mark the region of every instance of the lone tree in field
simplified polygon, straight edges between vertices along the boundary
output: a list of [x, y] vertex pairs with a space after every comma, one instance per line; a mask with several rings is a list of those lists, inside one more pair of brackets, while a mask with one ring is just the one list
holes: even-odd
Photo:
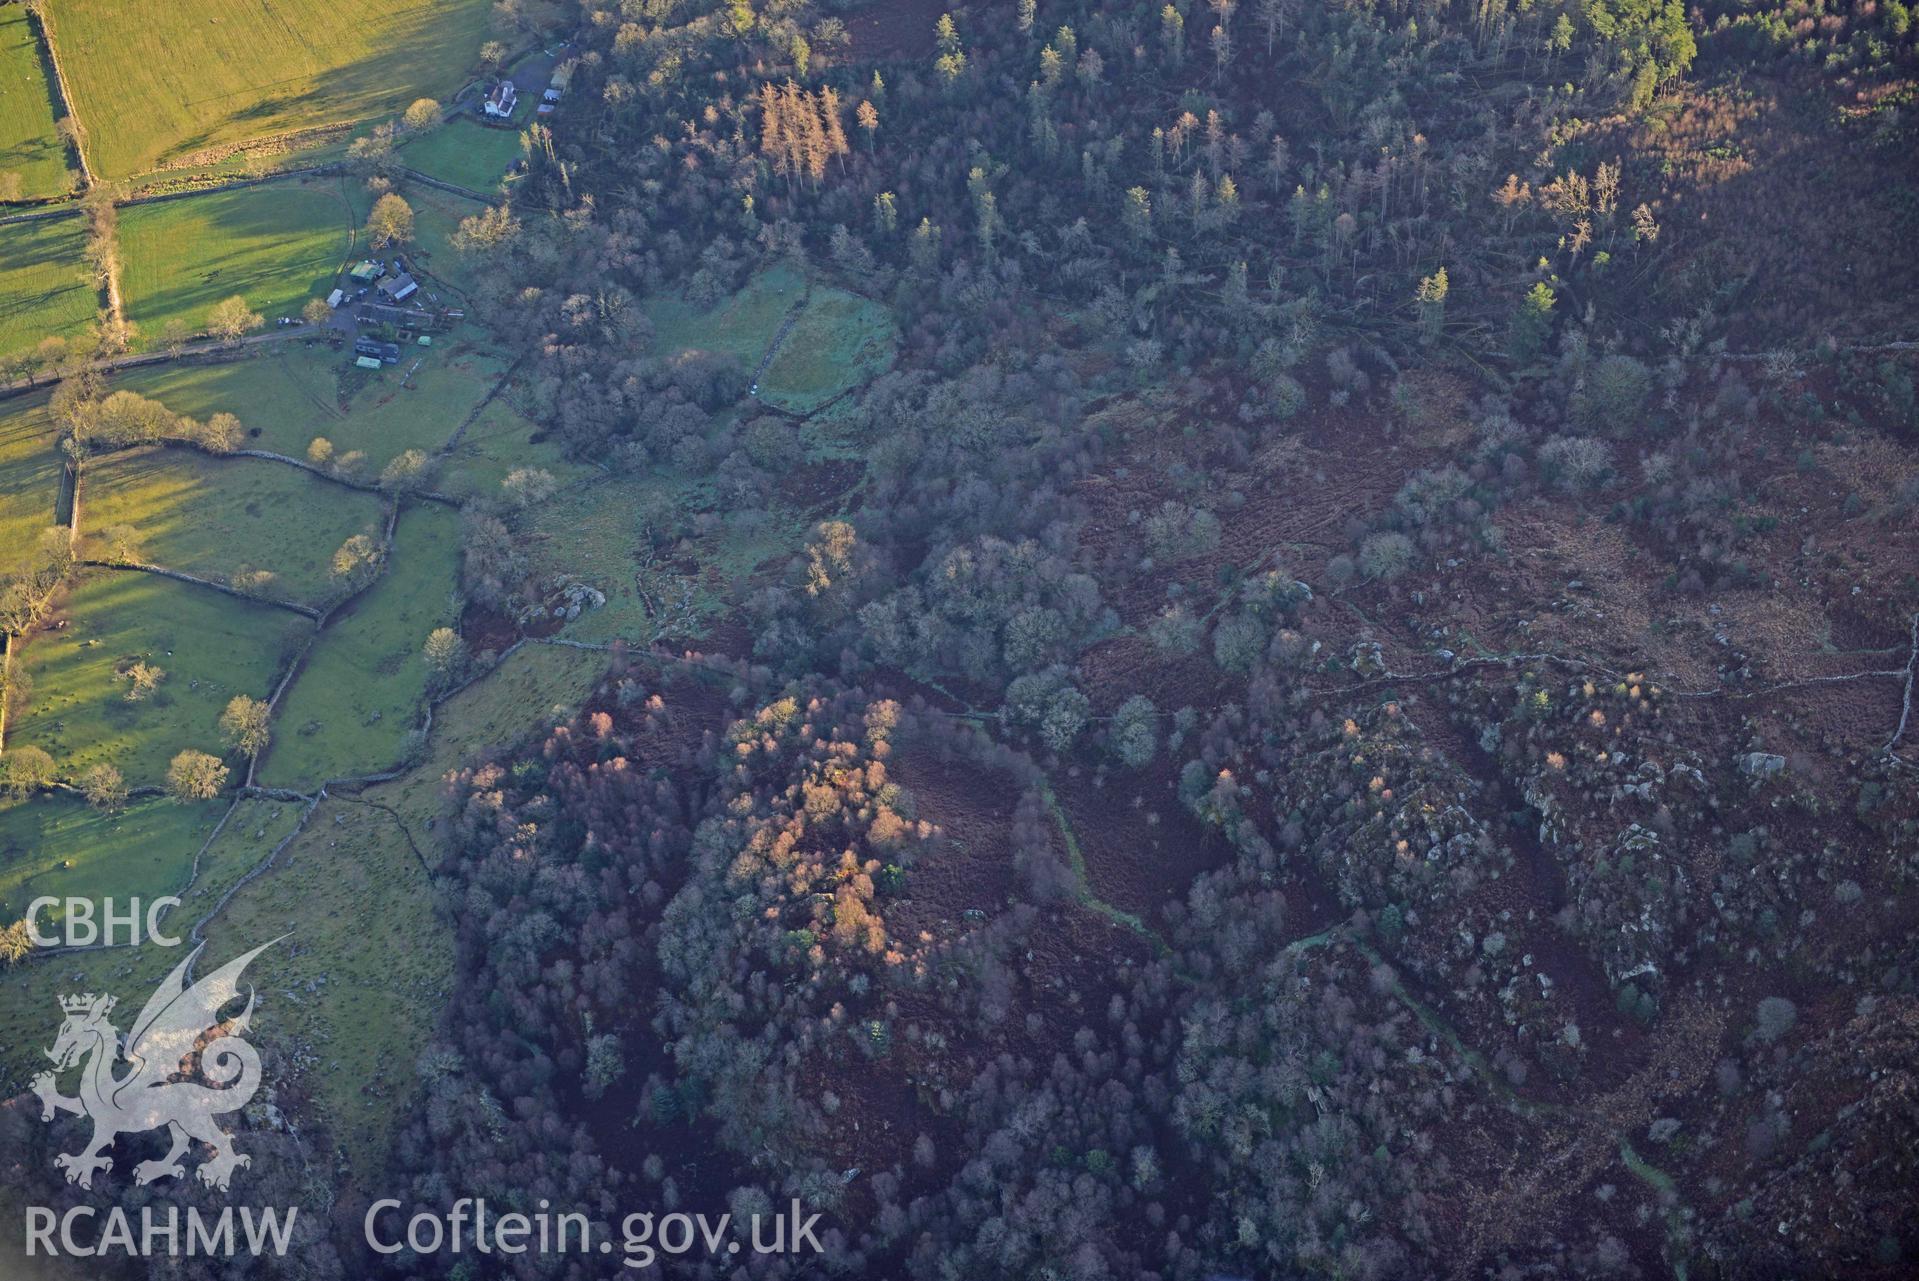
[[28, 923], [23, 919], [0, 931], [0, 961], [10, 968], [18, 964], [33, 949], [32, 937]]
[[5, 794], [15, 799], [23, 798], [54, 780], [55, 768], [53, 758], [42, 749], [30, 745], [12, 748], [0, 762], [0, 785]]
[[139, 531], [131, 525], [117, 524], [106, 529], [99, 536], [102, 544], [101, 553], [104, 559], [121, 564], [139, 561], [141, 553], [141, 537]]
[[382, 249], [393, 244], [411, 241], [414, 228], [414, 214], [408, 202], [398, 194], [386, 193], [378, 199], [372, 209], [366, 228], [373, 248]]
[[356, 584], [377, 567], [384, 548], [367, 534], [355, 534], [346, 539], [333, 555], [330, 566], [331, 572], [335, 577], [346, 580], [351, 584]]
[[240, 419], [230, 412], [221, 411], [213, 414], [194, 436], [205, 449], [214, 454], [228, 454], [242, 447], [246, 440], [246, 430]]
[[129, 702], [141, 702], [151, 695], [166, 677], [165, 669], [142, 661], [136, 661], [123, 673], [131, 684], [124, 698]]
[[514, 468], [501, 483], [504, 496], [516, 507], [524, 508], [542, 503], [558, 489], [558, 481], [551, 473], [539, 468]]
[[406, 110], [402, 117], [402, 123], [409, 133], [419, 133], [432, 128], [440, 122], [441, 116], [440, 104], [435, 99], [423, 97], [414, 101]]
[[440, 684], [449, 684], [463, 672], [468, 658], [467, 646], [463, 638], [451, 628], [441, 627], [429, 634], [424, 646], [423, 655], [430, 674]]
[[265, 322], [264, 317], [252, 310], [244, 298], [236, 295], [216, 304], [207, 317], [209, 333], [227, 342], [236, 342], [244, 335], [262, 327]]
[[166, 791], [171, 798], [180, 803], [209, 800], [217, 796], [227, 779], [230, 770], [218, 758], [206, 753], [188, 749], [176, 754], [169, 766], [166, 777]]
[[241, 694], [230, 700], [219, 721], [223, 741], [249, 758], [256, 758], [270, 742], [270, 707], [264, 702]]
[[379, 481], [381, 488], [394, 492], [410, 492], [421, 487], [427, 480], [432, 461], [422, 450], [410, 449], [394, 457], [383, 470]]
[[101, 763], [90, 767], [80, 776], [79, 785], [88, 803], [98, 809], [111, 812], [122, 808], [128, 797], [128, 787], [120, 770], [109, 764]]

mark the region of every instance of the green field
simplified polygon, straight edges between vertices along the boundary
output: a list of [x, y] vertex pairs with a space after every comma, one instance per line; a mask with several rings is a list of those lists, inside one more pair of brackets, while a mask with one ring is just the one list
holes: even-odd
[[127, 313], [145, 344], [153, 345], [169, 321], [180, 321], [192, 333], [203, 332], [213, 305], [238, 294], [271, 324], [280, 315], [297, 315], [308, 298], [327, 294], [350, 245], [350, 210], [333, 179], [281, 182], [129, 207], [120, 214], [119, 236], [125, 268], [122, 285]]
[[53, 106], [39, 48], [23, 6], [0, 7], [0, 174], [18, 174], [21, 184], [19, 197], [29, 199], [59, 196], [73, 189], [74, 177], [68, 166], [66, 146], [56, 133]]
[[[99, 856], [87, 862], [93, 878], [79, 889], [82, 895], [147, 896], [142, 877], [157, 879], [156, 895], [176, 895], [182, 899], [160, 922], [167, 934], [183, 938], [235, 883], [292, 831], [303, 805], [255, 799], [240, 801], [210, 846], [205, 842], [227, 805], [179, 806], [163, 799], [139, 803], [117, 817], [98, 817], [77, 800], [41, 798], [14, 811], [0, 810], [0, 849], [10, 835], [32, 839], [99, 842]], [[54, 1027], [47, 1016], [59, 995], [82, 990], [109, 990], [136, 1005], [183, 956], [178, 950], [146, 946], [68, 955], [53, 963], [33, 963], [0, 972], [0, 1092], [13, 1093], [46, 1063], [40, 1055]], [[203, 845], [198, 873], [191, 888], [180, 892]], [[35, 888], [23, 901], [64, 890]], [[172, 866], [169, 881], [162, 861]]]
[[889, 308], [839, 289], [814, 287], [805, 308], [760, 379], [760, 399], [771, 406], [798, 414], [809, 414], [848, 389], [862, 384], [889, 368], [897, 349], [898, 331]]
[[[203, 844], [226, 806], [218, 802], [183, 806], [161, 797], [139, 801], [117, 814], [106, 814], [71, 796], [45, 796], [26, 802], [0, 802], [0, 920], [18, 921], [32, 899], [42, 896], [149, 900], [177, 892], [186, 881], [194, 852]], [[61, 918], [58, 910], [42, 914], [43, 927]]]
[[447, 99], [469, 76], [485, 33], [490, 6], [486, 0], [244, 0], [211, 7], [186, 0], [52, 0], [54, 38], [74, 100], [73, 109], [87, 130], [89, 157], [96, 171], [113, 179], [183, 162], [215, 158], [228, 147], [293, 131], [396, 114], [418, 96]]
[[405, 164], [435, 179], [489, 194], [499, 186], [509, 166], [522, 155], [521, 134], [517, 129], [487, 127], [464, 114], [404, 146], [400, 154]]
[[277, 577], [260, 595], [319, 604], [342, 590], [330, 569], [330, 554], [355, 533], [379, 537], [384, 514], [378, 496], [350, 490], [284, 464], [254, 459], [218, 459], [190, 450], [150, 447], [117, 453], [95, 461], [87, 471], [81, 507], [89, 557], [105, 557], [97, 536], [118, 525], [132, 528], [139, 537], [137, 559], [224, 583], [242, 568], [270, 571]]
[[0, 573], [4, 572], [32, 547], [42, 530], [54, 525], [62, 465], [44, 396], [32, 400], [10, 402], [0, 414]]
[[297, 1035], [338, 1068], [315, 1076], [316, 1103], [349, 1155], [369, 1161], [383, 1157], [396, 1107], [407, 1099], [404, 1089], [363, 1089], [369, 1081], [401, 1086], [410, 1081], [410, 1065], [396, 1060], [391, 1047], [428, 1035], [443, 1003], [451, 965], [450, 939], [433, 910], [430, 886], [407, 836], [432, 856], [436, 841], [424, 824], [442, 812], [444, 776], [475, 751], [511, 741], [550, 722], [558, 705], [577, 704], [605, 669], [603, 655], [531, 644], [514, 653], [499, 669], [438, 707], [426, 757], [399, 779], [367, 790], [365, 806], [329, 800], [271, 873], [246, 888], [208, 932], [212, 949], [236, 952], [289, 929], [300, 942], [300, 955], [278, 972], [289, 985], [323, 974], [327, 982], [317, 999], [277, 1008], [268, 1035]]
[[546, 470], [564, 485], [602, 474], [598, 468], [569, 460], [551, 437], [532, 441], [542, 431], [502, 397], [490, 403], [467, 429], [459, 445], [445, 461], [437, 485], [442, 491], [461, 496], [499, 496], [501, 482], [514, 468], [529, 467]]
[[98, 313], [99, 297], [83, 258], [86, 235], [85, 221], [77, 217], [59, 217], [0, 225], [0, 357], [28, 349], [50, 336], [76, 338], [82, 335]]
[[808, 284], [800, 272], [783, 263], [756, 274], [739, 292], [704, 311], [675, 296], [656, 295], [646, 301], [645, 310], [655, 327], [661, 354], [685, 350], [701, 350], [732, 356], [750, 376], [789, 311], [804, 295]]
[[378, 773], [397, 765], [410, 733], [416, 727], [428, 677], [421, 649], [431, 630], [453, 621], [452, 597], [458, 572], [458, 517], [442, 507], [422, 506], [402, 513], [385, 575], [325, 629], [279, 707], [273, 744], [261, 769], [266, 785], [307, 788], [329, 779]]
[[[281, 343], [231, 362], [218, 364], [176, 364], [117, 377], [113, 385], [157, 399], [173, 410], [203, 419], [216, 412], [231, 412], [259, 435], [249, 438], [249, 446], [302, 458], [315, 436], [326, 436], [340, 456], [354, 450], [365, 454], [368, 472], [374, 476], [392, 457], [412, 447], [431, 452], [441, 448], [470, 410], [483, 399], [505, 368], [505, 362], [470, 342], [441, 339], [433, 348], [409, 348], [401, 364], [374, 373], [353, 368], [350, 354], [321, 344]], [[422, 363], [403, 389], [400, 384], [416, 360]]]
[[892, 363], [898, 342], [897, 326], [888, 308], [841, 289], [810, 283], [799, 271], [783, 263], [759, 272], [731, 297], [704, 311], [675, 296], [650, 297], [644, 307], [655, 328], [660, 352], [669, 355], [684, 351], [708, 351], [733, 357], [748, 376], [753, 374], [798, 302], [800, 311], [760, 379], [759, 398], [772, 407], [796, 414], [811, 413], [836, 396], [884, 371]]
[[[72, 587], [54, 620], [25, 643], [20, 656], [33, 686], [29, 703], [10, 725], [8, 746], [33, 744], [50, 752], [63, 776], [74, 777], [95, 762], [117, 765], [130, 785], [159, 784], [173, 755], [184, 748], [220, 752], [217, 721], [228, 700], [239, 693], [264, 699], [284, 661], [311, 630], [309, 622], [283, 610], [250, 604], [197, 587], [131, 571], [89, 571]], [[156, 690], [141, 701], [129, 701], [125, 669], [136, 660], [160, 667], [167, 674]]]
[[[562, 490], [530, 515], [529, 555], [536, 578], [566, 577], [587, 583], [606, 594], [606, 604], [565, 624], [565, 636], [583, 641], [650, 640], [653, 625], [635, 580], [642, 540], [640, 512], [669, 503], [681, 514], [711, 506], [710, 487], [688, 483], [681, 477], [654, 473], [642, 478], [608, 477]], [[795, 551], [804, 541], [804, 528], [786, 509], [772, 507], [749, 533], [728, 525], [689, 546], [698, 567], [690, 575], [662, 565], [653, 589], [670, 602], [678, 602], [682, 581], [691, 578], [693, 613], [704, 617], [720, 604], [714, 584], [742, 580], [767, 559]]]
[[[361, 1086], [397, 1069], [388, 1061], [395, 1037], [427, 1036], [442, 1002], [451, 960], [447, 936], [434, 915], [426, 876], [394, 821], [379, 810], [341, 800], [325, 803], [272, 869], [238, 892], [208, 928], [207, 960], [215, 964], [289, 930], [299, 950], [261, 957], [261, 971], [274, 990], [293, 990], [322, 975], [326, 981], [312, 999], [276, 1001], [261, 1017], [261, 1034], [274, 1038], [297, 1036], [342, 1068], [315, 1076], [317, 1102], [349, 1151], [371, 1159], [381, 1151], [400, 1091], [365, 1091]], [[494, 675], [450, 700], [438, 712], [429, 757], [400, 780], [368, 791], [366, 798], [397, 809], [423, 846], [432, 839], [422, 824], [440, 812], [443, 775], [473, 749], [515, 739], [553, 715], [556, 704], [577, 703], [605, 668], [600, 655], [531, 645], [514, 654]], [[172, 950], [148, 948], [78, 955], [0, 972], [0, 1093], [15, 1093], [39, 1067], [57, 1021], [56, 997], [74, 990], [111, 990], [136, 1004], [180, 957]], [[303, 805], [244, 800], [202, 859], [199, 878], [165, 925], [181, 934], [292, 831]], [[0, 834], [14, 816], [0, 809]]]
[[394, 1109], [405, 1101], [415, 1079], [411, 1048], [425, 1044], [445, 1003], [453, 964], [451, 937], [435, 915], [428, 875], [388, 814], [345, 800], [327, 800], [268, 872], [245, 886], [207, 929], [208, 956], [217, 962], [288, 933], [292, 936], [256, 961], [262, 985], [298, 996], [266, 1003], [256, 1022], [261, 1037], [279, 1046], [298, 1045], [326, 1069], [309, 1073], [316, 1115], [356, 1169], [372, 1168], [386, 1151]]

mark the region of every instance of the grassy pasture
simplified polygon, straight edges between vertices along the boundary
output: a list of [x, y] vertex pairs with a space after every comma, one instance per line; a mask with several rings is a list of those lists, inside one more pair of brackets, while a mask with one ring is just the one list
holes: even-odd
[[604, 592], [608, 601], [602, 609], [586, 612], [568, 626], [567, 635], [584, 641], [641, 636], [647, 617], [635, 583], [635, 555], [641, 541], [637, 513], [658, 502], [678, 497], [674, 482], [661, 476], [642, 478], [610, 477], [586, 486], [564, 490], [533, 512], [530, 557], [535, 573], [543, 579], [565, 573]]
[[[266, 595], [319, 604], [340, 590], [330, 570], [330, 554], [353, 534], [379, 535], [383, 513], [380, 498], [329, 483], [295, 468], [264, 460], [213, 458], [190, 450], [149, 447], [115, 454], [96, 461], [88, 470], [83, 491], [83, 528], [94, 540], [112, 526], [130, 526], [140, 535], [139, 559], [224, 583], [240, 568], [268, 570], [277, 576]], [[101, 557], [105, 549], [90, 539], [87, 554]]]
[[897, 326], [888, 308], [841, 289], [809, 283], [801, 273], [784, 263], [759, 272], [731, 297], [704, 311], [675, 296], [655, 296], [644, 304], [663, 354], [703, 350], [733, 357], [747, 374], [753, 374], [797, 303], [804, 301], [772, 360], [760, 378], [760, 398], [769, 405], [793, 413], [808, 414], [846, 390], [884, 371], [893, 359], [898, 339]]
[[[177, 892], [185, 882], [194, 852], [203, 844], [226, 806], [220, 801], [185, 806], [160, 797], [139, 801], [117, 814], [105, 814], [70, 796], [41, 796], [30, 801], [0, 803], [0, 918], [10, 923], [22, 917], [30, 900], [40, 896], [125, 899], [137, 896], [144, 901]], [[44, 929], [62, 917], [55, 909], [40, 916]]]
[[271, 324], [279, 315], [296, 315], [309, 297], [326, 295], [346, 253], [350, 237], [350, 208], [333, 179], [288, 181], [129, 207], [120, 214], [119, 235], [125, 268], [123, 283], [127, 313], [146, 345], [153, 345], [169, 321], [180, 321], [192, 333], [203, 332], [214, 304], [239, 294]]
[[452, 941], [435, 916], [428, 876], [391, 817], [378, 810], [338, 798], [325, 801], [271, 869], [243, 888], [207, 928], [207, 961], [214, 965], [280, 935], [292, 935], [255, 962], [265, 996], [255, 1023], [261, 1040], [284, 1047], [295, 1040], [323, 1066], [306, 1078], [319, 1115], [356, 1170], [376, 1168], [389, 1140], [394, 1111], [415, 1081], [412, 1054], [396, 1053], [396, 1047], [425, 1044], [445, 1002], [452, 971]]
[[21, 178], [20, 197], [28, 199], [59, 196], [74, 188], [74, 176], [68, 166], [66, 146], [56, 133], [53, 104], [39, 48], [24, 7], [14, 5], [0, 8], [0, 174], [15, 173]]
[[435, 179], [489, 194], [499, 186], [509, 166], [523, 155], [519, 130], [487, 127], [462, 114], [433, 131], [404, 145], [400, 153], [403, 163]]
[[[667, 502], [683, 513], [708, 509], [714, 501], [709, 488], [657, 472], [644, 477], [608, 477], [563, 490], [532, 514], [531, 563], [536, 577], [570, 576], [595, 587], [608, 597], [603, 608], [586, 611], [565, 626], [565, 636], [583, 641], [648, 640], [653, 627], [635, 579], [641, 545], [640, 512]], [[715, 585], [743, 580], [768, 558], [797, 550], [803, 541], [803, 526], [785, 509], [775, 507], [750, 519], [723, 522], [712, 532], [691, 542], [685, 549], [698, 567], [689, 573], [662, 567], [656, 589], [675, 602], [685, 577], [693, 580], [692, 604], [696, 615], [708, 614], [722, 603]], [[659, 560], [672, 561], [678, 553], [667, 552]]]
[[[229, 698], [241, 693], [264, 699], [283, 663], [308, 632], [311, 624], [290, 612], [244, 602], [204, 589], [132, 571], [87, 571], [69, 591], [53, 622], [27, 641], [19, 657], [32, 684], [31, 699], [9, 727], [9, 746], [31, 744], [50, 752], [64, 777], [76, 776], [95, 762], [115, 764], [131, 785], [160, 784], [172, 755], [185, 748], [220, 752], [217, 721]], [[156, 690], [139, 702], [126, 700], [131, 686], [123, 671], [136, 660], [161, 667], [167, 674]]]
[[10, 567], [31, 548], [42, 530], [54, 524], [61, 473], [61, 463], [44, 396], [28, 401], [13, 401], [0, 416], [0, 574]]
[[484, 0], [242, 0], [211, 7], [195, 0], [52, 0], [54, 37], [73, 98], [72, 108], [88, 130], [89, 159], [101, 174], [118, 179], [190, 160], [215, 160], [225, 148], [294, 131], [396, 114], [417, 96], [447, 99], [467, 79], [485, 34], [490, 5]]
[[597, 468], [569, 460], [552, 439], [531, 440], [540, 430], [502, 397], [491, 402], [465, 432], [459, 445], [446, 460], [437, 486], [445, 492], [466, 496], [498, 495], [501, 482], [514, 468], [531, 467], [546, 470], [563, 484], [600, 474]]
[[737, 293], [704, 311], [675, 296], [657, 295], [646, 301], [645, 310], [655, 327], [660, 352], [665, 353], [694, 349], [732, 356], [750, 376], [789, 311], [804, 295], [807, 285], [803, 274], [783, 263], [756, 274]]
[[[180, 362], [116, 376], [113, 388], [132, 390], [160, 401], [170, 409], [204, 419], [222, 411], [236, 414], [251, 433], [248, 446], [302, 457], [313, 436], [346, 437], [349, 414], [339, 406], [339, 380], [349, 358], [323, 345], [277, 344], [230, 362], [209, 365]], [[395, 453], [416, 442], [410, 440], [394, 448]], [[351, 447], [342, 439], [341, 452]]]
[[[335, 384], [347, 417], [335, 421], [327, 435], [338, 451], [364, 450], [374, 470], [406, 448], [417, 447], [430, 453], [441, 449], [470, 411], [482, 401], [504, 371], [507, 362], [467, 343], [438, 340], [433, 348], [404, 347], [401, 362], [377, 372], [356, 370], [339, 356]], [[307, 442], [301, 441], [292, 452], [303, 451]]]
[[842, 290], [815, 287], [799, 318], [760, 380], [760, 398], [773, 407], [800, 414], [810, 413], [841, 393], [883, 372], [891, 363], [897, 346], [898, 330], [889, 308]]
[[265, 785], [307, 788], [330, 778], [371, 774], [392, 768], [403, 754], [410, 731], [416, 728], [428, 678], [421, 648], [432, 629], [450, 623], [458, 556], [458, 517], [442, 507], [417, 506], [401, 514], [386, 574], [323, 632], [278, 708], [274, 741], [260, 771]]
[[[175, 878], [161, 883], [155, 894], [177, 894], [183, 901], [163, 918], [163, 930], [184, 940], [193, 923], [204, 917], [222, 895], [292, 831], [303, 806], [260, 799], [242, 800], [210, 846], [205, 841], [227, 808], [224, 802], [182, 807], [161, 799], [139, 804], [115, 818], [98, 817], [79, 801], [39, 799], [14, 811], [0, 809], [0, 849], [9, 836], [47, 834], [50, 840], [100, 842], [99, 855], [86, 864], [99, 884], [83, 883], [77, 893], [123, 897], [146, 892], [125, 874], [148, 858], [170, 862]], [[0, 971], [0, 1092], [16, 1093], [33, 1073], [47, 1066], [40, 1054], [56, 1025], [47, 1017], [59, 995], [82, 990], [111, 991], [135, 1006], [184, 955], [180, 950], [143, 946], [77, 954]], [[180, 894], [196, 853], [205, 845], [193, 887]], [[41, 893], [64, 893], [64, 889], [35, 889], [21, 898], [22, 904]]]
[[527, 643], [487, 675], [438, 706], [425, 759], [400, 778], [367, 790], [366, 797], [390, 806], [404, 817], [416, 840], [425, 846], [430, 837], [422, 825], [442, 811], [444, 777], [477, 752], [509, 743], [559, 717], [556, 709], [578, 705], [608, 667], [604, 653]]
[[[369, 807], [330, 800], [272, 869], [241, 890], [208, 928], [205, 963], [215, 964], [289, 930], [294, 937], [261, 959], [264, 990], [303, 989], [299, 1004], [280, 999], [262, 1006], [260, 1028], [266, 1038], [300, 1037], [341, 1068], [317, 1074], [310, 1084], [340, 1140], [355, 1157], [378, 1157], [401, 1092], [362, 1092], [385, 1066], [388, 1084], [404, 1085], [389, 1054], [395, 1038], [429, 1035], [450, 973], [450, 945], [434, 914], [425, 874], [392, 819]], [[555, 705], [577, 702], [604, 668], [603, 655], [528, 645], [493, 674], [441, 706], [427, 759], [401, 779], [368, 792], [367, 797], [401, 812], [415, 840], [430, 851], [433, 838], [422, 825], [441, 808], [441, 778], [470, 752], [536, 728]], [[179, 953], [151, 947], [77, 956], [0, 972], [0, 1092], [15, 1093], [45, 1062], [38, 1057], [57, 1021], [54, 998], [71, 990], [104, 990], [144, 996], [179, 959]], [[181, 934], [292, 831], [302, 805], [244, 800], [202, 859], [199, 879], [165, 923]], [[326, 978], [313, 997], [303, 991], [307, 979]], [[0, 834], [7, 831], [10, 811], [0, 810]]]
[[[375, 373], [352, 368], [350, 353], [322, 345], [280, 344], [233, 362], [207, 365], [181, 364], [133, 372], [116, 379], [114, 385], [157, 399], [170, 409], [204, 419], [217, 411], [232, 412], [256, 435], [248, 445], [301, 458], [316, 435], [327, 437], [341, 456], [353, 450], [366, 454], [367, 469], [374, 475], [394, 456], [412, 447], [431, 452], [441, 447], [474, 405], [478, 404], [506, 367], [504, 361], [468, 342], [441, 340], [433, 348], [409, 348], [401, 364]], [[423, 362], [404, 390], [399, 385], [416, 359]]]
[[[317, 1103], [357, 1170], [381, 1158], [389, 1141], [395, 1112], [412, 1080], [410, 1061], [393, 1056], [392, 1045], [430, 1035], [451, 975], [451, 942], [434, 912], [428, 881], [408, 838], [433, 858], [437, 839], [423, 824], [442, 810], [443, 777], [477, 749], [508, 742], [541, 725], [557, 705], [577, 703], [605, 669], [604, 655], [529, 644], [498, 669], [438, 707], [425, 759], [399, 779], [367, 790], [365, 799], [397, 811], [398, 820], [378, 809], [337, 800], [325, 803], [273, 870], [240, 893], [209, 932], [210, 952], [236, 952], [290, 929], [299, 948], [277, 972], [289, 986], [323, 974], [327, 980], [318, 995], [293, 1006], [282, 1002], [262, 1029], [269, 1035], [297, 1034], [330, 1064], [310, 1081]], [[361, 1089], [374, 1081], [389, 1089]]]
[[99, 297], [83, 258], [86, 235], [84, 220], [78, 217], [57, 217], [0, 225], [0, 357], [29, 349], [50, 336], [76, 338], [83, 334], [98, 312]]

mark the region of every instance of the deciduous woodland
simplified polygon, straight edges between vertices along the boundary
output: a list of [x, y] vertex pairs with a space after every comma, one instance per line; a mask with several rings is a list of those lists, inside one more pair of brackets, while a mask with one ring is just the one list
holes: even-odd
[[[248, 1195], [306, 1205], [299, 1255], [132, 1275], [554, 1281], [606, 1276], [606, 1256], [367, 1253], [359, 1223], [376, 1196], [443, 1215], [462, 1197], [585, 1210], [612, 1239], [625, 1212], [819, 1210], [825, 1255], [661, 1258], [663, 1276], [937, 1281], [1909, 1277], [1919, 1264], [1919, 258], [1919, 36], [1904, 0], [1428, 0], [1009, 0], [950, 8], [915, 0], [500, 0], [472, 93], [511, 74], [514, 40], [559, 47], [549, 112], [512, 121], [507, 175], [485, 192], [433, 177], [436, 112], [371, 113], [324, 179], [464, 308], [462, 372], [484, 387], [423, 428], [413, 400], [338, 376], [293, 425], [236, 373], [273, 363], [311, 392], [297, 354], [125, 372], [107, 324], [17, 363], [55, 381], [39, 430], [82, 477], [156, 457], [295, 470], [329, 505], [328, 564], [239, 559], [156, 527], [41, 531], [25, 519], [0, 621], [21, 657], [3, 768], [18, 807], [168, 805], [306, 807], [247, 854], [205, 837], [220, 901], [198, 907], [224, 955], [291, 927], [296, 978], [265, 985], [258, 1032], [274, 1093]], [[165, 566], [158, 545], [304, 639], [252, 642], [263, 681], [208, 696], [151, 655], [118, 670], [108, 717], [48, 655], [102, 574]], [[21, 1179], [47, 1182], [59, 1136], [13, 1105], [0, 1118]], [[7, 998], [42, 1002], [57, 969], [73, 957], [21, 961]], [[45, 1196], [139, 1205], [154, 1193], [125, 1186]], [[391, 1013], [376, 995], [385, 955], [403, 957]], [[115, 203], [94, 196], [93, 242], [112, 241]], [[342, 708], [362, 669], [383, 702]]]

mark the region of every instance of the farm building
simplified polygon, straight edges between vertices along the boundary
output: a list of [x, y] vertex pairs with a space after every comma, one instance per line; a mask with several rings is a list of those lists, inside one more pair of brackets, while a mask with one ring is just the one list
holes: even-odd
[[397, 343], [386, 342], [370, 337], [363, 336], [356, 339], [354, 350], [357, 357], [370, 358], [388, 363], [397, 363], [400, 358], [400, 349]]
[[364, 260], [349, 272], [350, 279], [359, 284], [368, 284], [380, 278], [384, 271], [382, 264], [374, 260]]
[[507, 118], [511, 116], [517, 104], [517, 89], [511, 81], [502, 81], [486, 99], [483, 108], [485, 115], [494, 118]]
[[378, 288], [380, 292], [395, 302], [403, 301], [417, 291], [419, 287], [416, 281], [409, 275], [402, 273], [397, 275], [386, 277], [379, 282]]
[[383, 361], [378, 357], [362, 355], [356, 358], [355, 365], [360, 368], [377, 370], [383, 368]]
[[408, 307], [401, 307], [368, 301], [361, 304], [358, 309], [358, 316], [361, 323], [366, 325], [389, 324], [399, 328], [421, 329], [439, 327], [442, 319], [439, 313]]

